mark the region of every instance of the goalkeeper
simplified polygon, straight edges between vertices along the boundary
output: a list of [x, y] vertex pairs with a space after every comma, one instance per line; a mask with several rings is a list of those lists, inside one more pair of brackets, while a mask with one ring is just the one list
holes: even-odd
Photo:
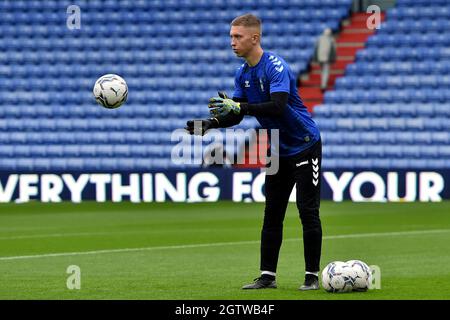
[[[246, 115], [255, 116], [264, 129], [279, 129], [279, 170], [274, 174], [265, 176], [265, 189], [266, 199], [263, 225], [261, 235], [260, 258], [260, 276], [252, 283], [244, 286], [243, 289], [276, 288], [276, 274], [278, 258], [282, 240], [283, 222], [291, 191], [296, 183], [296, 201], [303, 228], [303, 236], [305, 267], [305, 279], [299, 290], [313, 290], [319, 288], [318, 275], [320, 268], [320, 263], [322, 236], [321, 222], [319, 217], [320, 191], [321, 140], [319, 130], [301, 100], [297, 92], [295, 77], [284, 60], [276, 54], [263, 51], [260, 44], [261, 36], [261, 22], [259, 18], [250, 14], [237, 17], [232, 21], [230, 33], [232, 49], [237, 56], [245, 59], [245, 63], [237, 70], [235, 77], [235, 90], [232, 99], [227, 98], [225, 93], [210, 99], [209, 107], [212, 118], [203, 120], [188, 120], [186, 129], [192, 134], [204, 134], [209, 128], [223, 128], [238, 124]], [[194, 128], [194, 121], [201, 124], [201, 128]]]

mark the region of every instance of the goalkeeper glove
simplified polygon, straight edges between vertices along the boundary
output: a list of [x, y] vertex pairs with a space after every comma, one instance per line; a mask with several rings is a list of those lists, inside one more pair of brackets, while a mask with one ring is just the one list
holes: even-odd
[[236, 102], [231, 99], [227, 97], [226, 93], [222, 92], [218, 92], [219, 96], [220, 97], [214, 97], [209, 100], [209, 102], [208, 106], [210, 109], [210, 114], [213, 116], [223, 116], [227, 115], [232, 112], [237, 115], [239, 115], [241, 111], [241, 107], [239, 102]]
[[211, 119], [199, 120], [191, 120], [187, 121], [185, 129], [192, 135], [201, 135], [203, 136], [206, 132], [208, 130], [212, 128], [218, 128], [219, 124], [218, 120], [215, 118], [209, 118]]

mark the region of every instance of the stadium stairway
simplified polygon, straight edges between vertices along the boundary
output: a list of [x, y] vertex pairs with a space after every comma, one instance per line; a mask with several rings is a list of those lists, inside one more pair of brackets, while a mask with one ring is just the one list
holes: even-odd
[[[327, 90], [333, 90], [336, 78], [343, 76], [347, 65], [355, 61], [356, 53], [361, 49], [365, 47], [365, 43], [370, 36], [376, 31], [367, 28], [367, 20], [371, 14], [363, 13], [353, 13], [350, 18], [342, 21], [342, 29], [335, 39], [337, 54], [336, 61], [331, 67]], [[310, 112], [313, 111], [314, 106], [323, 103], [324, 97], [320, 89], [321, 75], [320, 64], [311, 61], [309, 68], [310, 72], [300, 78], [299, 94]], [[381, 21], [385, 21], [385, 13], [381, 13]]]

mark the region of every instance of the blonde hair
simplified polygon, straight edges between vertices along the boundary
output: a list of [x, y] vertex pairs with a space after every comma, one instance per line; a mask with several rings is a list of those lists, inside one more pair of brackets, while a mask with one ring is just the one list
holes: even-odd
[[260, 36], [261, 34], [262, 24], [261, 19], [256, 16], [252, 14], [248, 13], [237, 17], [231, 22], [231, 26], [236, 26], [253, 27], [258, 29], [259, 31]]

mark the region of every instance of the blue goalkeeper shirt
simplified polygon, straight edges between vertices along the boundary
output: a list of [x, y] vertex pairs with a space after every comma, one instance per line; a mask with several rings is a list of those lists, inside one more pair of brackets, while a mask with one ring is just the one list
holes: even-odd
[[287, 92], [289, 96], [283, 115], [279, 117], [256, 116], [257, 120], [264, 129], [279, 129], [279, 135], [280, 139], [279, 148], [279, 156], [291, 156], [309, 148], [320, 139], [320, 133], [316, 124], [312, 119], [310, 114], [297, 93], [296, 78], [285, 61], [279, 56], [270, 52], [264, 52], [257, 66], [251, 67], [245, 62], [237, 71], [235, 77], [235, 89], [233, 97], [245, 99], [251, 104], [255, 104], [267, 102], [271, 100], [270, 94], [276, 92]]

